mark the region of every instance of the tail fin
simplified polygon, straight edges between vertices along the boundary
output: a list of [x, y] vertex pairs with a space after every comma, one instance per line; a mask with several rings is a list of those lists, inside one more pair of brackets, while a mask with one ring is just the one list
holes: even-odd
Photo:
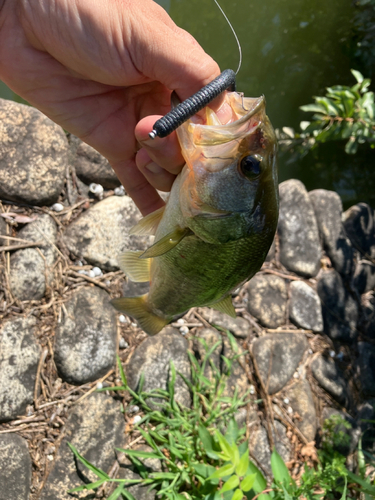
[[150, 335], [156, 335], [162, 328], [168, 324], [168, 320], [159, 316], [152, 312], [147, 302], [147, 294], [137, 297], [124, 297], [112, 300], [111, 303], [118, 311], [123, 312], [135, 318], [146, 333]]

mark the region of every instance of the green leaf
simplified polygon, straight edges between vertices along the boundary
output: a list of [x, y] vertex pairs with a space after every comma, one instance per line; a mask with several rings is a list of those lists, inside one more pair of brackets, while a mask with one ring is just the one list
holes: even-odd
[[252, 489], [256, 479], [257, 474], [249, 474], [251, 475], [247, 475], [242, 481], [240, 485], [241, 489], [245, 492], [246, 492]]
[[247, 475], [252, 474], [256, 474], [256, 479], [254, 483], [253, 488], [256, 493], [260, 493], [266, 489], [267, 485], [267, 483], [261, 471], [260, 471], [250, 460], [246, 476]]
[[347, 476], [354, 482], [358, 484], [362, 487], [362, 491], [369, 494], [375, 495], [375, 486], [371, 485], [366, 479], [363, 479], [359, 476], [347, 470]]
[[81, 491], [86, 490], [94, 490], [99, 487], [106, 482], [106, 479], [102, 479], [95, 482], [87, 484], [82, 485], [74, 488], [70, 490], [68, 490], [68, 493], [72, 493]]
[[326, 109], [324, 106], [316, 104], [310, 104], [301, 106], [300, 105], [300, 109], [303, 111], [307, 112], [311, 112], [322, 113], [324, 116], [326, 113]]
[[342, 496], [341, 496], [340, 500], [346, 500], [347, 486], [347, 478], [345, 475], [344, 480], [345, 478], [345, 484]]
[[128, 386], [126, 377], [121, 361], [120, 357], [117, 355], [116, 357], [118, 366], [121, 379], [125, 388], [129, 387]]
[[236, 443], [238, 438], [239, 432], [238, 424], [234, 418], [232, 418], [229, 422], [225, 435], [225, 437], [230, 444], [232, 444]]
[[[235, 471], [240, 477], [244, 476], [248, 468], [249, 462], [249, 453], [246, 449], [246, 452], [242, 455], [240, 460], [237, 466], [236, 467]], [[257, 474], [253, 475], [256, 476], [256, 475]]]
[[358, 83], [362, 83], [362, 82], [364, 79], [363, 75], [358, 71], [353, 69], [350, 70], [353, 75]]
[[221, 494], [222, 493], [232, 490], [238, 486], [239, 484], [239, 479], [237, 475], [232, 475], [224, 484], [222, 488], [219, 490]]
[[230, 464], [228, 464], [218, 469], [210, 476], [209, 476], [208, 480], [218, 478], [220, 479], [227, 476], [232, 474], [233, 473], [235, 468], [234, 465]]
[[77, 458], [78, 459], [90, 470], [100, 478], [103, 479], [109, 479], [109, 476], [104, 472], [100, 469], [96, 467], [83, 457], [72, 444], [68, 442], [67, 444], [68, 446]]
[[234, 493], [231, 500], [242, 500], [243, 496], [243, 494], [241, 490], [239, 489], [237, 489]]
[[233, 452], [231, 446], [222, 434], [217, 430], [216, 429], [215, 435], [218, 440], [223, 453], [228, 456], [228, 459], [232, 457], [233, 456]]
[[274, 478], [277, 482], [282, 483], [289, 485], [290, 481], [290, 475], [288, 470], [284, 462], [279, 454], [274, 449], [271, 456], [271, 466]]
[[117, 448], [115, 448], [119, 451], [127, 455], [132, 456], [139, 458], [148, 458], [165, 459], [164, 455], [155, 453], [153, 452], [148, 452], [140, 450], [128, 450]]

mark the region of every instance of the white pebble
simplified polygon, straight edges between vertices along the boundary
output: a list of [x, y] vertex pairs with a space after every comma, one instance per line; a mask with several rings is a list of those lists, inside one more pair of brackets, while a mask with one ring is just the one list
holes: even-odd
[[137, 323], [133, 322], [131, 324], [132, 327], [136, 328], [138, 326]]
[[96, 389], [102, 389], [103, 387], [103, 383], [102, 382], [98, 382], [96, 385]]
[[329, 352], [330, 357], [334, 358], [336, 355], [335, 351], [331, 350]]
[[53, 461], [53, 455], [47, 455], [47, 459], [50, 461]]
[[136, 413], [140, 410], [139, 406], [135, 405], [131, 405], [133, 406], [129, 406], [128, 411], [130, 413]]
[[289, 414], [292, 414], [293, 412], [293, 410], [291, 406], [289, 406], [287, 410]]
[[128, 321], [126, 317], [122, 314], [119, 317], [120, 324], [121, 323], [126, 323], [124, 324], [128, 323]]
[[185, 320], [183, 318], [179, 318], [177, 321], [178, 324], [183, 325], [185, 324]]
[[313, 351], [310, 347], [308, 350], [308, 354], [311, 354], [309, 355], [313, 354]]
[[56, 203], [52, 205], [51, 209], [56, 212], [61, 212], [64, 208], [64, 206], [60, 203]]
[[104, 190], [103, 186], [99, 184], [93, 183], [92, 182], [89, 186], [89, 191], [92, 193], [100, 200], [103, 198]]
[[139, 423], [142, 419], [143, 418], [139, 415], [136, 415], [133, 419], [133, 423], [135, 424]]
[[251, 384], [249, 388], [250, 395], [251, 393], [252, 395], [255, 394], [255, 389], [254, 385]]
[[98, 267], [93, 267], [92, 270], [93, 274], [94, 272], [95, 277], [100, 276], [104, 275], [103, 274], [102, 270]]
[[125, 339], [121, 337], [119, 343], [119, 348], [122, 349], [127, 349], [125, 348], [129, 347], [129, 345], [125, 340]]
[[124, 186], [121, 185], [121, 186], [115, 188], [114, 190], [114, 194], [117, 196], [123, 196], [125, 195], [125, 191]]
[[284, 401], [284, 404], [288, 405], [289, 403], [289, 398], [284, 398], [283, 403]]
[[183, 335], [185, 335], [189, 332], [189, 328], [187, 326], [182, 326], [179, 330], [181, 331], [179, 332]]
[[91, 278], [95, 278], [96, 276], [94, 272], [92, 271], [94, 270], [88, 270], [90, 271], [86, 274]]
[[88, 272], [85, 270], [80, 270], [79, 269], [78, 274], [87, 275], [88, 275]]
[[299, 374], [300, 373], [296, 372], [293, 374], [293, 378], [298, 379], [299, 378]]

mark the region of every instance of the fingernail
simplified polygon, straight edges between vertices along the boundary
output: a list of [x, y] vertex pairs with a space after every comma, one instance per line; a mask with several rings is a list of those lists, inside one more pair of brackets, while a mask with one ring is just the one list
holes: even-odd
[[161, 174], [164, 170], [164, 169], [154, 162], [149, 162], [144, 168], [148, 170], [152, 173], [155, 174]]

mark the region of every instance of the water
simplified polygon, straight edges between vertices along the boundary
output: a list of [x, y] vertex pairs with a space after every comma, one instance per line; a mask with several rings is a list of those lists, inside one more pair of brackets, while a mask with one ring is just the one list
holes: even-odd
[[[243, 63], [237, 78], [237, 88], [248, 96], [266, 95], [268, 115], [275, 127], [289, 126], [298, 129], [300, 121], [308, 119], [310, 115], [299, 110], [299, 106], [312, 102], [312, 95], [323, 95], [326, 87], [336, 84], [353, 85], [354, 81], [349, 68], [355, 68], [366, 74], [366, 69], [358, 65], [358, 60], [353, 57], [356, 47], [354, 40], [353, 21], [355, 10], [351, 0], [249, 0], [220, 0], [221, 4], [232, 23], [241, 42], [243, 53]], [[364, 145], [355, 156], [345, 155], [343, 144], [334, 142], [321, 146], [314, 155], [310, 154], [300, 162], [288, 165], [286, 157], [280, 160], [280, 181], [293, 177], [302, 180], [308, 189], [324, 188], [339, 191], [346, 207], [359, 201], [366, 201], [375, 207], [375, 196], [374, 151]], [[237, 68], [239, 55], [235, 40], [227, 23], [212, 0], [159, 0], [160, 4], [166, 9], [177, 24], [192, 34], [209, 54], [217, 61], [222, 69]], [[11, 98], [10, 91], [0, 84], [0, 97]]]

